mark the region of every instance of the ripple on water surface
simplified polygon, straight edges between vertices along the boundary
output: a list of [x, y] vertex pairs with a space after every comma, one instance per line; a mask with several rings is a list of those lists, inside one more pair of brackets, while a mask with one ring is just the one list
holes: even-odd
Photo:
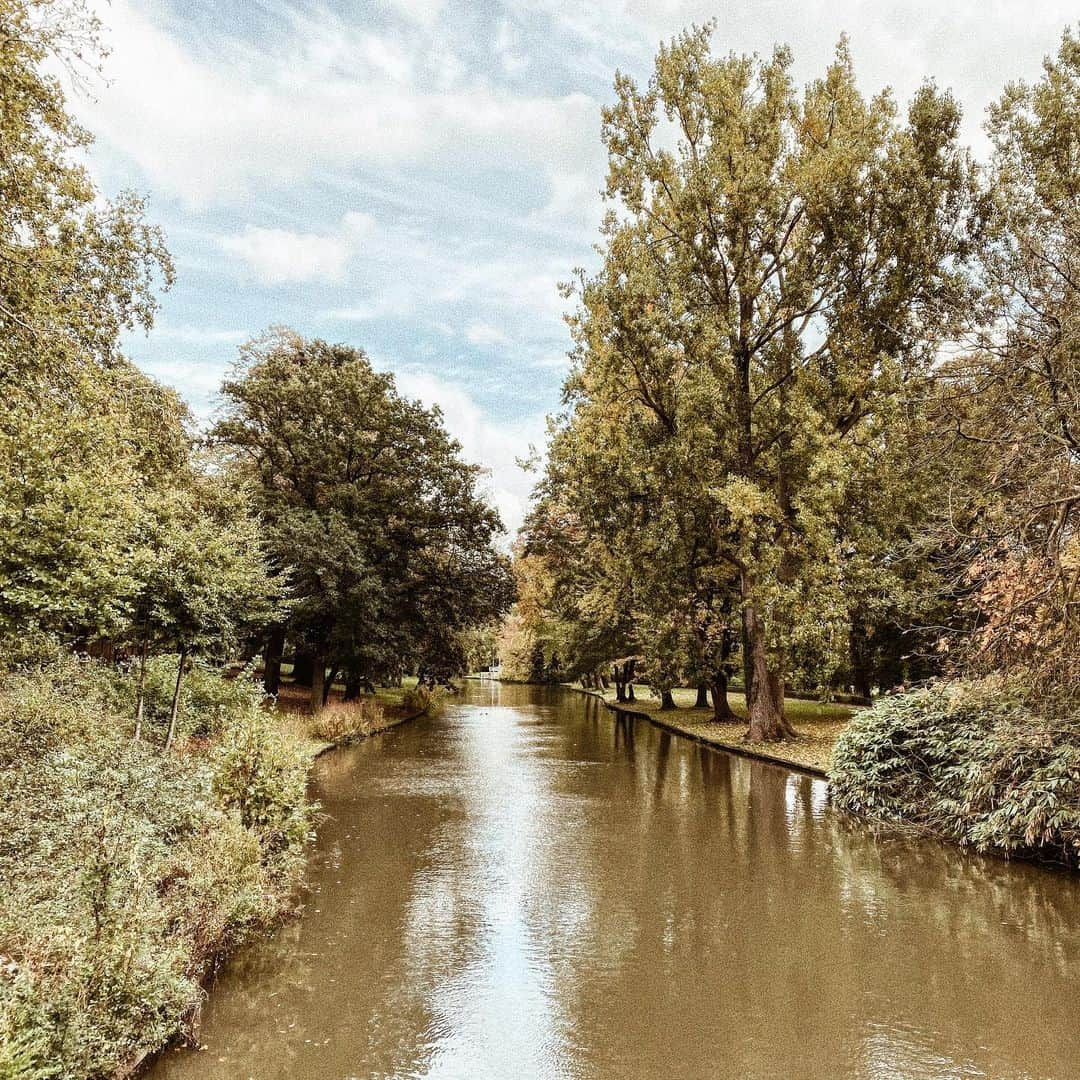
[[312, 896], [303, 918], [239, 955], [222, 973], [204, 1009], [199, 1051], [170, 1051], [150, 1073], [156, 1080], [423, 1077], [470, 1080], [775, 1078], [1073, 1078], [1080, 1075], [1080, 902], [1072, 876], [965, 855], [939, 844], [877, 838], [831, 813], [824, 782], [690, 743], [642, 721], [618, 720], [592, 700], [551, 690], [474, 683], [441, 718], [420, 721], [319, 760], [315, 791], [326, 813], [311, 867]]

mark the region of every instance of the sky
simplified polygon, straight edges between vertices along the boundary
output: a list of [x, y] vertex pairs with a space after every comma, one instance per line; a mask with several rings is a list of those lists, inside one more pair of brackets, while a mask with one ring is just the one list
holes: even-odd
[[983, 112], [1009, 79], [1034, 79], [1077, 9], [1069, 0], [862, 0], [532, 0], [110, 0], [99, 0], [109, 48], [105, 81], [75, 96], [74, 109], [97, 136], [89, 164], [104, 193], [133, 188], [148, 197], [149, 217], [165, 229], [179, 276], [150, 335], [130, 334], [125, 350], [143, 369], [179, 389], [202, 420], [212, 417], [217, 389], [241, 342], [274, 324], [363, 348], [377, 368], [394, 372], [403, 393], [440, 406], [466, 457], [485, 467], [484, 487], [511, 533], [520, 525], [534, 478], [516, 463], [544, 443], [545, 416], [557, 410], [570, 344], [559, 287], [579, 267], [595, 269], [605, 167], [599, 120], [617, 69], [647, 81], [657, 46], [690, 24], [716, 19], [715, 49], [766, 54], [779, 42], [791, 44], [800, 81], [818, 75], [846, 31], [864, 91], [890, 86], [903, 103], [926, 77], [952, 89], [965, 109], [965, 139], [984, 155]]

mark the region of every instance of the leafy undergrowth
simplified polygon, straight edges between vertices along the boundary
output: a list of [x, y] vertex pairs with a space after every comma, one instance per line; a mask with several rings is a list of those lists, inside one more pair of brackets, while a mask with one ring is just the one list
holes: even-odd
[[430, 690], [411, 679], [407, 685], [396, 687], [381, 687], [372, 695], [367, 695], [345, 702], [336, 688], [326, 705], [313, 717], [310, 710], [310, 692], [307, 688], [283, 682], [276, 699], [276, 708], [286, 727], [295, 737], [319, 744], [346, 744], [380, 732], [400, 722], [423, 713], [434, 716], [441, 710], [444, 698], [442, 689]]
[[306, 761], [296, 741], [282, 735], [254, 689], [200, 675], [201, 700], [188, 702], [187, 739], [168, 757], [159, 750], [156, 694], [152, 693], [147, 739], [133, 743], [129, 681], [104, 664], [61, 659], [34, 673], [7, 676], [0, 697], [0, 1078], [93, 1078], [117, 1075], [178, 1032], [201, 996], [200, 980], [215, 959], [293, 907], [312, 824], [312, 807], [306, 802]]
[[884, 699], [873, 708], [856, 716], [838, 741], [830, 775], [833, 797], [840, 808], [890, 825], [914, 827], [978, 850], [1077, 864], [1080, 860], [1080, 725], [1074, 720], [1054, 720], [1036, 715], [1024, 705], [1022, 688], [1001, 677], [972, 682], [941, 682], [913, 692]]
[[445, 691], [441, 688], [430, 689], [425, 686], [418, 685], [405, 688], [401, 696], [401, 703], [400, 708], [405, 715], [415, 715], [419, 713], [424, 713], [428, 715], [436, 715], [443, 710], [445, 702]]
[[342, 744], [365, 737], [384, 728], [388, 722], [385, 708], [373, 697], [350, 702], [331, 702], [310, 722], [310, 736], [324, 742]]

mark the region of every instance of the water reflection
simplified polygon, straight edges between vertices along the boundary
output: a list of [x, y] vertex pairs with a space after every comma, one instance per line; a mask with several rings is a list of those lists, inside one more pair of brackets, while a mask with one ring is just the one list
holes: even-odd
[[442, 718], [413, 725], [320, 760], [316, 784], [327, 814], [312, 872], [313, 895], [304, 918], [238, 958], [224, 973], [205, 1008], [200, 1051], [169, 1053], [152, 1074], [159, 1078], [314, 1077], [566, 1078], [839, 1077], [1072, 1077], [1080, 1071], [1075, 934], [1078, 900], [1071, 876], [967, 856], [941, 845], [876, 837], [839, 819], [828, 808], [824, 783], [756, 761], [720, 754], [563, 692], [476, 684]]

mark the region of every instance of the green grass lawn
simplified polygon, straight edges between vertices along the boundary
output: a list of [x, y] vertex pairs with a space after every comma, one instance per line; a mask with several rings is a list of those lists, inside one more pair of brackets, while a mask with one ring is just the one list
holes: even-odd
[[[751, 745], [745, 742], [746, 702], [742, 693], [729, 693], [728, 699], [732, 709], [740, 719], [736, 722], [718, 723], [712, 720], [712, 710], [693, 708], [697, 692], [690, 688], [678, 688], [672, 692], [678, 709], [661, 711], [659, 699], [652, 696], [646, 688], [636, 687], [637, 701], [624, 707], [628, 710], [653, 716], [661, 723], [702, 741], [726, 748], [759, 753], [786, 763], [822, 772], [828, 770], [835, 743], [858, 707], [792, 698], [785, 699], [785, 712], [797, 733], [797, 739], [776, 743]], [[613, 686], [603, 694], [604, 700], [615, 705], [616, 694]]]

